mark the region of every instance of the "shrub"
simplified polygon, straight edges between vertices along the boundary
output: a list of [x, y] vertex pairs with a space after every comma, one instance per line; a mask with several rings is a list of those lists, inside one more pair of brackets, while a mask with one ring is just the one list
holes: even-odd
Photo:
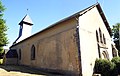
[[116, 68], [118, 72], [119, 75], [120, 73], [120, 57], [114, 57], [111, 61], [116, 64]]
[[112, 62], [108, 60], [104, 59], [96, 59], [95, 63], [94, 72], [97, 73], [101, 74], [103, 76], [117, 76], [116, 73], [116, 65]]

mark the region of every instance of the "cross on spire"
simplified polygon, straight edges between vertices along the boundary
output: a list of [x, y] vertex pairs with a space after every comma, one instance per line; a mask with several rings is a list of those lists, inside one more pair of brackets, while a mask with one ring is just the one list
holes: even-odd
[[29, 13], [29, 9], [27, 7], [27, 15]]

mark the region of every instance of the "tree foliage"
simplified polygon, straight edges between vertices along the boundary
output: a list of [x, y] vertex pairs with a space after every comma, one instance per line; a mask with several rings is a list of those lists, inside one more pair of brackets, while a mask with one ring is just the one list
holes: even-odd
[[120, 57], [114, 57], [114, 59], [113, 57], [111, 61], [116, 64], [116, 68], [119, 75], [120, 73]]
[[5, 23], [6, 23], [4, 19], [3, 18], [5, 7], [3, 6], [1, 0], [0, 3], [0, 51], [4, 50], [3, 49], [3, 45], [4, 47], [7, 43], [8, 45], [8, 41], [6, 32], [8, 28], [7, 27]]
[[113, 30], [112, 28], [114, 42], [116, 47], [117, 48], [119, 52], [118, 51], [120, 57], [120, 46], [119, 42], [120, 38], [119, 39], [120, 34], [119, 36], [120, 23], [116, 23], [118, 24], [113, 25]]
[[112, 28], [113, 35], [114, 40], [115, 39], [119, 39], [119, 33], [120, 23], [116, 23], [118, 24], [113, 25], [113, 30]]

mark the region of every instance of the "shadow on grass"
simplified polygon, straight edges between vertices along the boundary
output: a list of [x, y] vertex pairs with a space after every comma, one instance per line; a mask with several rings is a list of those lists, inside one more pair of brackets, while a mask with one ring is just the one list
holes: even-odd
[[18, 65], [0, 65], [0, 69], [1, 68], [9, 72], [12, 71], [26, 73], [39, 75], [50, 76], [79, 76], [77, 74], [73, 73], [70, 71], [54, 70], [48, 69], [37, 69], [26, 66]]
[[9, 72], [12, 71], [26, 73], [40, 75], [44, 75], [48, 76], [49, 74], [46, 73], [36, 69], [31, 68], [26, 66], [12, 65], [0, 65], [0, 69], [1, 68]]

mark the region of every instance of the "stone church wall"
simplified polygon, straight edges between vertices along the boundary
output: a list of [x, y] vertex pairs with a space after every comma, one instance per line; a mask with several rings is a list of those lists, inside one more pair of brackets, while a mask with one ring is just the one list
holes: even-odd
[[[80, 72], [79, 73], [80, 68], [80, 64], [78, 56], [78, 46], [76, 40], [77, 42], [76, 33], [77, 35], [76, 29], [77, 23], [76, 18], [73, 18], [63, 22], [56, 25], [51, 28], [45, 30], [41, 32], [40, 32], [34, 36], [33, 36], [22, 42], [17, 44], [17, 45], [12, 47], [12, 49], [17, 49], [19, 55], [19, 50], [21, 50], [21, 60], [18, 60], [18, 64], [25, 65], [37, 68], [41, 68], [46, 69], [58, 71], [61, 72], [59, 71], [67, 72], [75, 74], [79, 74]], [[31, 60], [31, 48], [33, 44], [35, 47], [35, 60]]]

